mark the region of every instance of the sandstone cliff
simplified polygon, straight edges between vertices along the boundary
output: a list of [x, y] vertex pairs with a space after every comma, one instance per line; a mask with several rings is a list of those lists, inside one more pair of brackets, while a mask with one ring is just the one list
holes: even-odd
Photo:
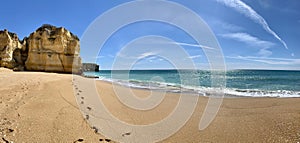
[[38, 29], [27, 38], [26, 43], [28, 46], [28, 57], [25, 63], [26, 70], [42, 71], [59, 72], [65, 72], [69, 73], [73, 71], [73, 72], [78, 73], [81, 66], [81, 60], [79, 56], [80, 48], [79, 39], [63, 27], [57, 28], [50, 25], [44, 25]]
[[31, 34], [28, 38], [26, 37], [23, 41], [19, 41], [19, 40], [16, 34], [6, 31], [8, 30], [0, 31], [0, 67], [5, 67], [16, 70], [44, 71], [51, 72], [78, 73], [76, 74], [81, 73], [81, 59], [79, 54], [80, 50], [80, 45], [78, 37], [74, 35], [69, 31], [62, 27], [58, 28], [54, 26], [50, 25], [44, 25]]
[[17, 35], [14, 33], [9, 32], [6, 30], [2, 31], [0, 31], [0, 67], [13, 68], [16, 66], [17, 66], [17, 64], [13, 57], [13, 52], [17, 49], [22, 49], [22, 45], [19, 40]]

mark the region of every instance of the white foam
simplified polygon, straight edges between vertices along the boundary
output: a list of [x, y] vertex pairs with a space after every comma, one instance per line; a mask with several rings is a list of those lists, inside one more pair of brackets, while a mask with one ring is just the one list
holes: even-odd
[[147, 82], [148, 81], [133, 80], [129, 81], [123, 80], [116, 80], [110, 79], [103, 77], [99, 77], [99, 80], [110, 82], [113, 82], [123, 86], [135, 88], [145, 89], [156, 90], [163, 90], [169, 92], [178, 93], [182, 92], [187, 93], [197, 93], [200, 95], [208, 96], [212, 95], [217, 92], [223, 91], [225, 95], [225, 97], [228, 96], [233, 97], [231, 96], [246, 97], [274, 97], [285, 98], [296, 97], [300, 97], [300, 91], [290, 91], [284, 90], [270, 91], [266, 91], [255, 89], [236, 89], [226, 88], [223, 90], [217, 89], [219, 88], [205, 87], [201, 86], [197, 87], [192, 86], [180, 85], [174, 83], [158, 82], [151, 81]]

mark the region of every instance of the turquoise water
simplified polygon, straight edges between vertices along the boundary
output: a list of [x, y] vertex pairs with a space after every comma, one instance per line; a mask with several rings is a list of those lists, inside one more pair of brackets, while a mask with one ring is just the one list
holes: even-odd
[[[119, 71], [103, 70], [99, 72], [85, 72], [86, 75], [98, 75], [100, 80], [104, 80], [112, 82], [116, 82], [123, 85], [139, 88], [153, 89], [166, 90], [172, 92], [196, 92], [201, 93], [210, 92], [216, 90], [212, 87], [211, 80], [211, 75], [214, 75], [214, 77], [219, 77], [209, 71], [193, 70], [179, 70], [181, 71], [173, 70], [131, 70], [130, 72], [121, 70]], [[233, 96], [241, 96], [264, 97], [300, 97], [300, 71], [292, 71], [270, 70], [231, 70], [233, 71], [228, 71], [224, 74], [226, 78], [226, 85], [225, 94]], [[220, 73], [216, 75], [221, 75], [224, 73]], [[184, 82], [186, 81], [193, 81], [191, 82]]]

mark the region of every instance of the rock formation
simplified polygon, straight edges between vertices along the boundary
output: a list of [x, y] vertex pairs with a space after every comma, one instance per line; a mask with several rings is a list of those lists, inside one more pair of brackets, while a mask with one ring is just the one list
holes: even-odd
[[44, 25], [38, 29], [34, 33], [30, 34], [30, 35], [26, 41], [26, 43], [28, 46], [28, 57], [25, 63], [26, 70], [42, 71], [61, 72], [68, 72], [68, 73], [72, 72], [72, 69], [74, 70], [73, 72], [78, 73], [81, 66], [81, 61], [79, 56], [80, 48], [79, 39], [67, 30], [64, 28], [57, 28], [53, 26], [49, 25]]
[[80, 45], [78, 37], [74, 35], [63, 27], [58, 28], [54, 26], [50, 25], [43, 25], [42, 27], [38, 28], [35, 32], [31, 33], [29, 37], [20, 42], [16, 34], [8, 32], [7, 30], [0, 32], [0, 66], [10, 68], [16, 70], [43, 71], [50, 72], [78, 73], [81, 73], [81, 59], [79, 55], [80, 49]]
[[98, 72], [99, 70], [99, 65], [98, 65], [94, 63], [83, 63], [82, 66], [82, 70], [85, 71], [89, 71]]
[[13, 57], [13, 55], [14, 51], [18, 49], [19, 51], [23, 47], [18, 38], [17, 34], [9, 32], [6, 30], [2, 31], [0, 31], [0, 67], [13, 68], [17, 66], [17, 64]]

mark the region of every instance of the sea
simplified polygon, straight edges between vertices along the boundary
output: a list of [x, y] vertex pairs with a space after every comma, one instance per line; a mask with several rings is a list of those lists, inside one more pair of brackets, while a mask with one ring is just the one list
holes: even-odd
[[[200, 96], [209, 96], [212, 92], [222, 88], [224, 92], [225, 97], [276, 97], [280, 98], [293, 97], [300, 97], [300, 71], [278, 70], [230, 70], [225, 72], [221, 72], [202, 70], [129, 70], [101, 70], [98, 72], [86, 72], [83, 74], [90, 76], [97, 76], [99, 80], [116, 83], [125, 86], [136, 88], [156, 90], [163, 90], [168, 92], [181, 93], [199, 93]], [[223, 85], [216, 85], [213, 80], [218, 81], [218, 77]], [[191, 82], [185, 82], [187, 81], [193, 81]]]

